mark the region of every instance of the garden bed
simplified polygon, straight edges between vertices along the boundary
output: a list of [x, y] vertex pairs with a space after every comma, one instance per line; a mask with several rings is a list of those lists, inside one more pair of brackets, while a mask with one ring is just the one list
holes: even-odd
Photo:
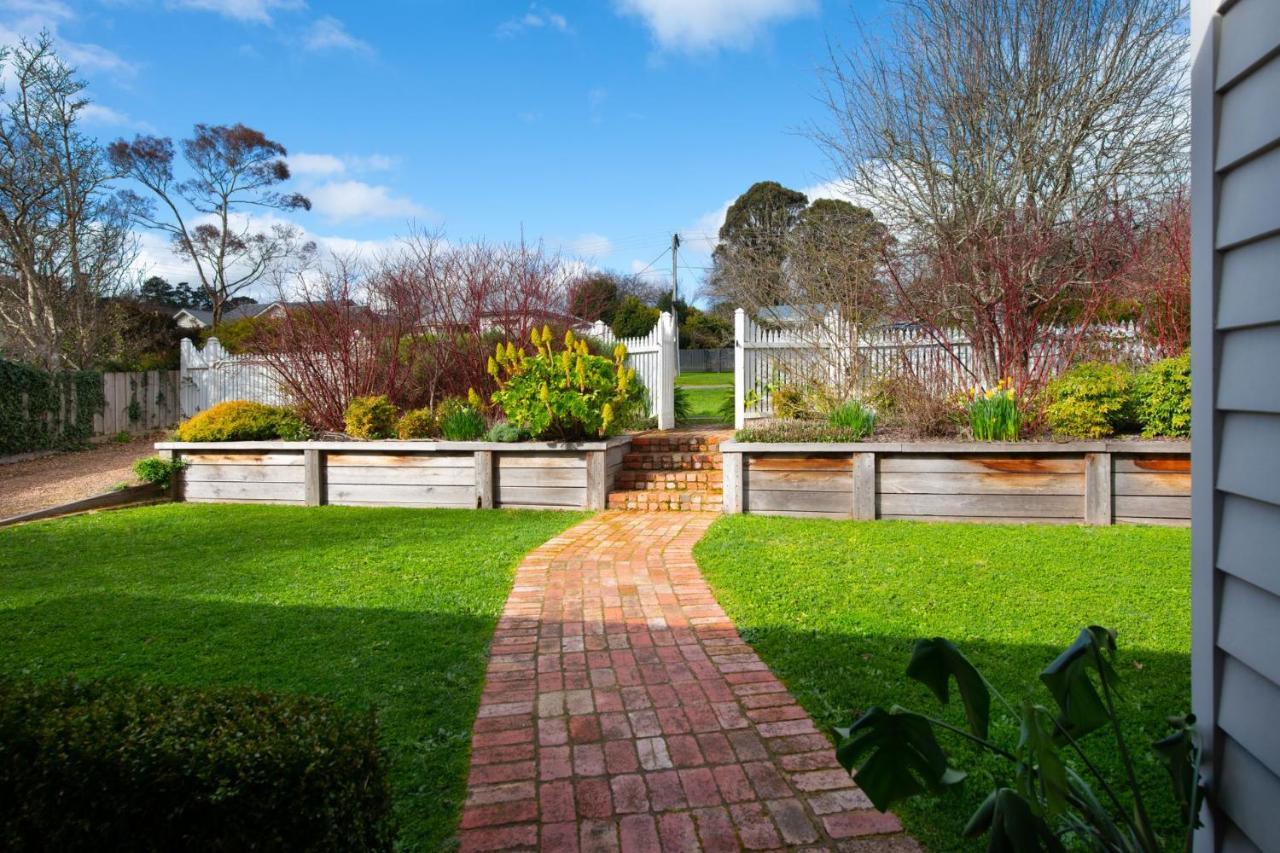
[[238, 502], [307, 505], [396, 506], [405, 507], [603, 509], [610, 488], [632, 439], [628, 435], [605, 440], [576, 442], [325, 441], [161, 442], [155, 449], [186, 463], [175, 496], [190, 502]]
[[1187, 441], [1134, 441], [1020, 442], [897, 442], [801, 443], [723, 442], [726, 512], [815, 517], [948, 521], [1188, 525], [1190, 521], [1190, 447]]

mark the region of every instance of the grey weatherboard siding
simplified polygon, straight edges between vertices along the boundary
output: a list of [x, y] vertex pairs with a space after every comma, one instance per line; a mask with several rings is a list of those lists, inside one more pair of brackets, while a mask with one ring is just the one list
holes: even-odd
[[1280, 627], [1280, 0], [1196, 0], [1192, 3], [1193, 395], [1193, 704], [1207, 744], [1206, 770], [1212, 799], [1208, 826], [1197, 835], [1197, 850], [1280, 851]]

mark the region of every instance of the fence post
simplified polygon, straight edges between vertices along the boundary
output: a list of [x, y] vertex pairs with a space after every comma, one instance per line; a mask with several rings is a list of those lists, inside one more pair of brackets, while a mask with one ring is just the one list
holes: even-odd
[[492, 509], [494, 505], [493, 472], [493, 452], [488, 450], [479, 450], [474, 453], [475, 482], [477, 505], [479, 509]]
[[304, 484], [304, 503], [308, 506], [319, 506], [324, 503], [325, 491], [325, 485], [324, 481], [326, 462], [322, 450], [308, 448], [303, 450]]
[[675, 322], [671, 312], [661, 312], [658, 325], [659, 363], [657, 397], [658, 405], [657, 418], [659, 430], [669, 430], [675, 427], [674, 399], [675, 361], [677, 357], [678, 337], [675, 332]]
[[586, 484], [585, 509], [592, 510], [602, 510], [606, 508], [608, 495], [607, 468], [607, 450], [591, 450], [586, 452]]
[[746, 353], [745, 349], [746, 315], [744, 309], [736, 308], [734, 318], [734, 421], [735, 429], [743, 429], [745, 420], [745, 360]]
[[852, 475], [852, 515], [855, 520], [874, 520], [876, 516], [876, 454], [872, 452], [862, 452], [853, 454]]
[[727, 514], [739, 514], [743, 512], [745, 486], [744, 479], [744, 469], [745, 453], [724, 451], [722, 455], [723, 475], [723, 511]]

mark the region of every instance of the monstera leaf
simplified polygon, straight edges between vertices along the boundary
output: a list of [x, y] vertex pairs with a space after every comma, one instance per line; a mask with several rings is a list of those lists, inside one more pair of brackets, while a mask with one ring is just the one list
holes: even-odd
[[929, 688], [943, 704], [949, 702], [949, 682], [954, 678], [963, 703], [970, 729], [974, 735], [984, 740], [988, 737], [990, 713], [990, 696], [987, 684], [974, 666], [953, 643], [943, 638], [921, 639], [916, 642], [906, 674]]
[[875, 806], [882, 811], [888, 810], [893, 803], [929, 791], [938, 791], [957, 783], [966, 775], [950, 767], [945, 753], [937, 742], [931, 723], [920, 715], [896, 709], [889, 711], [874, 706], [849, 727], [834, 729], [840, 738], [837, 748], [837, 757], [842, 766], [854, 774], [857, 782]]
[[966, 837], [976, 837], [987, 833], [987, 853], [1031, 853], [1035, 851], [1051, 851], [1057, 853], [1066, 849], [1043, 819], [1035, 813], [1030, 803], [1015, 791], [1008, 788], [999, 788], [993, 791], [970, 820], [964, 831]]
[[1074, 643], [1047, 667], [1040, 676], [1059, 707], [1058, 726], [1073, 738], [1079, 738], [1108, 723], [1110, 718], [1108, 709], [1089, 675], [1091, 669], [1113, 686], [1118, 682], [1118, 676], [1109, 659], [1116, 649], [1114, 631], [1096, 626], [1091, 626], [1082, 630]]

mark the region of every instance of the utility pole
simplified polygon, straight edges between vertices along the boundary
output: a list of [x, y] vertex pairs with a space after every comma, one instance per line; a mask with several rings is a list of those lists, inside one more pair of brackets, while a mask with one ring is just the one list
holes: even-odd
[[677, 254], [680, 243], [680, 239], [678, 234], [673, 234], [671, 247], [672, 263], [672, 310], [674, 315], [675, 309], [675, 303], [678, 299]]

